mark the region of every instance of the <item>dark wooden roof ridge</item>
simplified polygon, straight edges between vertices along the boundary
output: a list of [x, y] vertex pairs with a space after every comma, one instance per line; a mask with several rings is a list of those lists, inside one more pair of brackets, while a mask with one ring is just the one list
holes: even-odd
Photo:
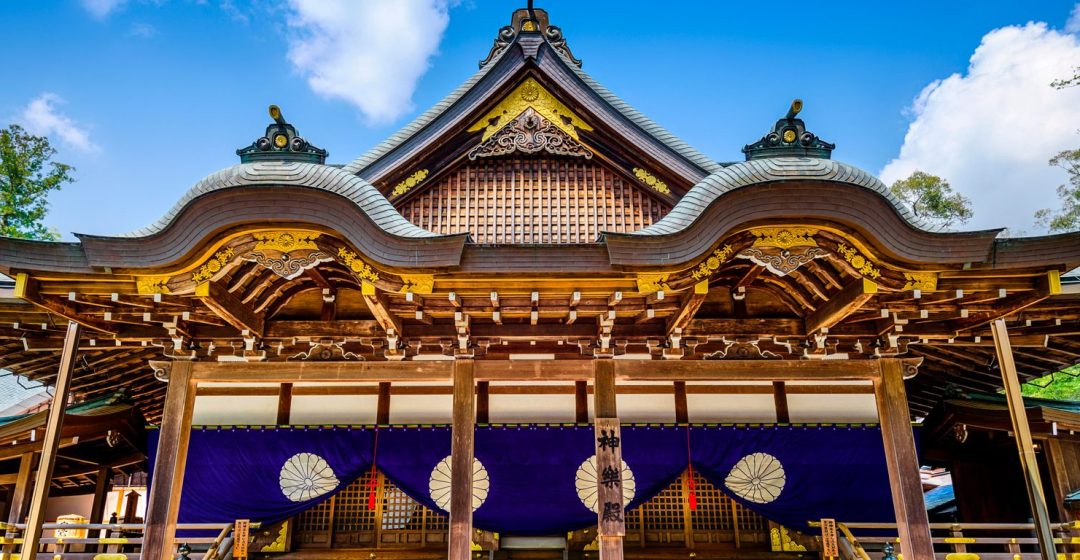
[[594, 80], [547, 43], [541, 33], [523, 33], [497, 57], [446, 97], [381, 143], [343, 167], [346, 171], [374, 181], [401, 165], [411, 161], [441, 137], [468, 124], [466, 120], [490, 101], [488, 92], [501, 89], [510, 80], [520, 75], [523, 68], [535, 68], [609, 126], [615, 126], [619, 133], [629, 138], [645, 154], [663, 163], [692, 183], [720, 169], [721, 165], [690, 146], [642, 114]]

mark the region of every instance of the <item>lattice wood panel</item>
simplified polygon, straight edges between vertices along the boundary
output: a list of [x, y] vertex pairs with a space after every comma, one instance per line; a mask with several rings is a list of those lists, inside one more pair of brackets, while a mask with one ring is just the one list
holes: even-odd
[[398, 208], [405, 217], [418, 226], [440, 234], [471, 232], [476, 243], [501, 244], [542, 243], [588, 243], [596, 241], [601, 231], [626, 232], [642, 229], [663, 217], [671, 209], [668, 204], [645, 193], [646, 186], [635, 184], [597, 162], [566, 159], [500, 159], [467, 164], [450, 173], [434, 185], [416, 187], [424, 190]]

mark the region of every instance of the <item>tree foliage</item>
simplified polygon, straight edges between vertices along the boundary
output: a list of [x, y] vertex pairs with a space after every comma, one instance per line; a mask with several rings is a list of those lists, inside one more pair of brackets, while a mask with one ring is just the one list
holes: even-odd
[[1059, 186], [1057, 192], [1062, 206], [1059, 210], [1043, 209], [1036, 212], [1035, 217], [1040, 226], [1048, 228], [1050, 232], [1060, 232], [1076, 230], [1080, 230], [1080, 149], [1062, 151], [1049, 160], [1050, 165], [1060, 167], [1065, 170], [1068, 175], [1068, 182]]
[[947, 181], [939, 177], [917, 170], [908, 178], [896, 181], [890, 188], [891, 192], [908, 205], [915, 215], [937, 225], [947, 228], [958, 223], [963, 224], [972, 218], [973, 212], [970, 206], [970, 200], [959, 193], [955, 193]]
[[53, 191], [58, 190], [65, 184], [73, 181], [73, 167], [51, 160], [56, 153], [46, 137], [30, 135], [20, 126], [12, 124], [7, 129], [0, 129], [0, 235], [23, 238], [51, 240], [58, 238], [57, 233], [48, 229], [41, 223], [48, 209], [47, 197]]
[[1021, 388], [1023, 395], [1048, 399], [1072, 401], [1080, 401], [1080, 366], [1074, 366], [1061, 372], [1025, 383]]
[[1063, 89], [1080, 85], [1080, 66], [1078, 66], [1073, 68], [1073, 76], [1070, 78], [1065, 78], [1052, 81], [1050, 85], [1057, 89]]

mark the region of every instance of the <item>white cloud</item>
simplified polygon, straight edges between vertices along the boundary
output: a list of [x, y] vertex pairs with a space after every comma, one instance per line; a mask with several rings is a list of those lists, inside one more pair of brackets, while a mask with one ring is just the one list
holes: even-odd
[[127, 2], [127, 0], [81, 0], [82, 7], [89, 12], [94, 17], [98, 19], [103, 19]]
[[129, 34], [131, 36], [144, 39], [148, 39], [158, 35], [158, 30], [154, 25], [139, 22], [132, 24]]
[[1065, 31], [1069, 33], [1080, 33], [1080, 3], [1075, 5], [1065, 26]]
[[88, 130], [80, 125], [58, 110], [57, 105], [63, 103], [62, 99], [54, 93], [44, 92], [29, 103], [17, 120], [32, 134], [48, 136], [52, 140], [59, 138], [61, 143], [80, 152], [91, 154], [100, 152], [100, 147], [91, 140]]
[[1032, 229], [1036, 209], [1058, 205], [1055, 188], [1066, 180], [1062, 170], [1047, 165], [1047, 160], [1059, 151], [1080, 147], [1080, 87], [1057, 90], [1049, 86], [1051, 81], [1072, 76], [1072, 68], [1080, 59], [1080, 38], [1047, 27], [1046, 23], [1031, 23], [1021, 26], [1008, 26], [987, 33], [971, 57], [967, 72], [931, 82], [915, 99], [910, 111], [913, 118], [898, 157], [887, 164], [879, 175], [888, 185], [918, 169], [941, 176], [972, 200], [976, 217], [966, 226], [978, 228], [1007, 227], [1022, 230]]
[[450, 0], [397, 0], [390, 2], [375, 0], [290, 0], [289, 24], [292, 28], [288, 56], [293, 65], [307, 80], [313, 91], [325, 97], [345, 100], [355, 106], [371, 121], [381, 123], [392, 121], [412, 109], [411, 99], [418, 81], [427, 70], [449, 21], [448, 9]]

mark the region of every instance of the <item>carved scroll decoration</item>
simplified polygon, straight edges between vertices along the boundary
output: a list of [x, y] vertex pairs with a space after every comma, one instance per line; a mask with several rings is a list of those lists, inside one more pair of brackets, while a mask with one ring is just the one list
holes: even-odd
[[278, 257], [268, 256], [261, 252], [254, 251], [241, 256], [243, 260], [254, 262], [278, 275], [284, 279], [289, 280], [296, 278], [305, 271], [314, 267], [320, 263], [335, 260], [331, 256], [321, 251], [304, 251], [299, 258], [290, 253], [281, 253]]
[[775, 275], [783, 277], [804, 265], [815, 259], [829, 256], [828, 252], [818, 247], [798, 247], [791, 249], [759, 248], [752, 247], [742, 251], [736, 255], [737, 258], [746, 259], [764, 267]]
[[763, 349], [759, 346], [762, 341], [771, 342], [771, 339], [761, 339], [749, 341], [731, 340], [723, 339], [724, 348], [703, 356], [703, 360], [734, 359], [779, 359], [781, 356], [773, 352]]
[[479, 158], [505, 155], [517, 152], [532, 154], [543, 151], [555, 155], [579, 157], [591, 159], [594, 153], [534, 109], [529, 107], [495, 134], [472, 149], [468, 155], [470, 161]]
[[352, 360], [365, 361], [364, 357], [344, 349], [345, 341], [339, 342], [335, 342], [331, 340], [324, 340], [320, 341], [310, 341], [308, 350], [289, 357], [288, 360], [319, 361], [342, 360], [348, 361]]

